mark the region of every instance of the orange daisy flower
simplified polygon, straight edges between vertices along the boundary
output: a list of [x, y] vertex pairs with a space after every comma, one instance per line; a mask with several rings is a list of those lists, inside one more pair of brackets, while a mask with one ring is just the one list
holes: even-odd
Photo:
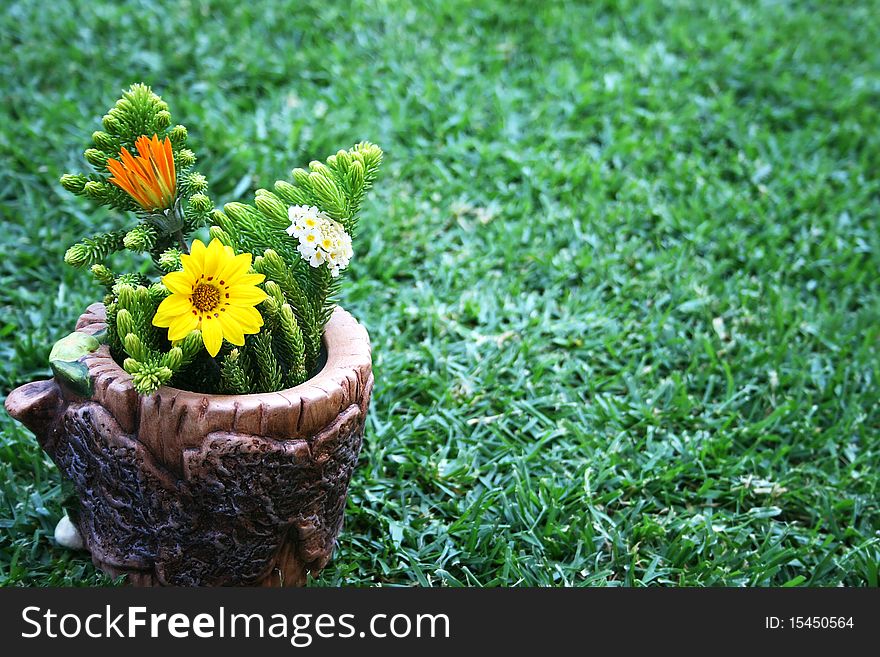
[[159, 141], [158, 137], [155, 133], [151, 139], [144, 135], [140, 136], [135, 143], [139, 155], [135, 158], [126, 148], [122, 148], [120, 154], [121, 162], [114, 159], [108, 159], [107, 164], [108, 168], [113, 175], [109, 180], [125, 191], [146, 210], [151, 211], [168, 209], [174, 204], [176, 196], [176, 174], [170, 139], [166, 137], [163, 143]]

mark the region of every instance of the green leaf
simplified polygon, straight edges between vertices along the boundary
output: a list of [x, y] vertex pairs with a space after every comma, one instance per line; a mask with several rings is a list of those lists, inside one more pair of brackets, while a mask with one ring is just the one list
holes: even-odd
[[90, 396], [92, 392], [92, 383], [87, 366], [81, 361], [84, 357], [93, 352], [101, 345], [100, 338], [80, 332], [74, 332], [56, 342], [50, 353], [49, 362], [54, 375], [61, 382], [78, 394], [85, 396]]

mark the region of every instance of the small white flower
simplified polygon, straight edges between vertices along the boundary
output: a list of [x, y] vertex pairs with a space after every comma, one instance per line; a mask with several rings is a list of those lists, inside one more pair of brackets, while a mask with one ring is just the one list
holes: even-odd
[[303, 243], [302, 243], [297, 246], [298, 251], [305, 259], [309, 259], [316, 251], [315, 246]]
[[353, 254], [351, 238], [345, 231], [342, 225], [334, 220], [314, 206], [291, 206], [288, 210], [288, 215], [292, 225], [286, 229], [287, 233], [298, 241], [297, 251], [311, 266], [316, 268], [326, 263], [332, 277], [338, 277], [341, 270], [347, 267]]
[[307, 216], [316, 216], [320, 211], [315, 206], [295, 205], [288, 208], [288, 216], [292, 223], [296, 222], [298, 220]]
[[288, 211], [288, 216], [293, 227], [302, 228], [316, 228], [325, 220], [331, 219], [327, 215], [314, 206], [296, 205], [298, 206], [291, 206]]

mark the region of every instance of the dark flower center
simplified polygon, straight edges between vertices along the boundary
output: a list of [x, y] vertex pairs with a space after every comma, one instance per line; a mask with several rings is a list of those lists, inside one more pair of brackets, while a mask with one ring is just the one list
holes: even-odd
[[215, 286], [205, 283], [199, 283], [195, 288], [190, 299], [194, 307], [202, 312], [209, 312], [213, 310], [219, 305], [220, 299], [220, 292]]

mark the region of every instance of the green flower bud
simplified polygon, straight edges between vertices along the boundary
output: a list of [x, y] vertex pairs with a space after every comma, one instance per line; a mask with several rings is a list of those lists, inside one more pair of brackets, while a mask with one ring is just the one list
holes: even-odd
[[352, 161], [355, 162], [355, 161], [359, 162], [363, 165], [367, 164], [363, 154], [363, 153], [356, 151], [351, 153]]
[[185, 168], [193, 165], [196, 161], [196, 157], [193, 151], [189, 149], [181, 149], [176, 153], [177, 159], [177, 163], [181, 168]]
[[200, 173], [196, 172], [192, 172], [183, 177], [183, 183], [190, 193], [204, 193], [207, 189], [207, 179]]
[[190, 361], [198, 355], [203, 348], [203, 342], [200, 330], [193, 330], [185, 338], [177, 342], [177, 345], [182, 351], [183, 356], [185, 360]]
[[176, 248], [169, 248], [160, 255], [158, 261], [159, 266], [166, 272], [179, 271], [182, 266], [180, 257], [182, 254], [180, 250]]
[[190, 197], [188, 203], [190, 208], [195, 211], [201, 213], [208, 213], [213, 209], [213, 205], [210, 199], [205, 194], [197, 193]]
[[181, 147], [187, 139], [188, 135], [186, 127], [182, 125], [177, 125], [167, 133], [173, 145], [177, 147]]
[[271, 319], [277, 316], [281, 309], [281, 304], [274, 297], [270, 296], [260, 304], [264, 317]]
[[162, 110], [156, 113], [156, 124], [161, 131], [168, 127], [171, 123], [171, 114], [166, 110]]
[[118, 295], [123, 286], [129, 286], [133, 289], [144, 283], [144, 276], [138, 273], [125, 273], [118, 276], [113, 288], [113, 292]]
[[85, 185], [87, 184], [88, 180], [84, 175], [78, 174], [64, 174], [60, 180], [61, 184], [66, 190], [75, 194], [81, 194]]
[[114, 153], [119, 150], [119, 145], [115, 139], [105, 131], [95, 131], [92, 135], [92, 139], [96, 147], [102, 151]]
[[262, 257], [262, 261], [265, 261], [265, 264], [273, 268], [278, 267], [284, 267], [284, 262], [282, 258], [272, 249], [266, 249]]
[[[122, 339], [125, 350], [129, 355], [139, 361], [144, 361], [148, 356], [148, 355], [141, 341], [137, 335], [133, 333], [127, 333]], [[118, 313], [122, 313], [124, 309], [121, 309]], [[119, 335], [123, 335], [120, 332]]]
[[134, 307], [135, 301], [135, 291], [134, 287], [128, 284], [122, 283], [116, 285], [114, 292], [116, 293], [120, 310], [126, 308], [130, 308]]
[[283, 293], [279, 285], [275, 281], [269, 280], [264, 283], [264, 290], [270, 297], [278, 301], [280, 306], [284, 304], [284, 298]]
[[364, 167], [362, 163], [358, 161], [353, 161], [349, 169], [347, 176], [349, 186], [354, 193], [358, 194], [363, 190], [365, 181], [364, 178]]
[[102, 118], [102, 123], [106, 131], [112, 134], [119, 134], [122, 130], [122, 123], [117, 115], [112, 110]]
[[130, 250], [137, 252], [143, 252], [149, 250], [154, 246], [157, 236], [156, 229], [142, 224], [135, 227], [126, 234], [123, 241], [125, 247]]
[[283, 319], [286, 324], [295, 324], [296, 322], [294, 313], [290, 304], [284, 303], [281, 308], [281, 314], [283, 315]]
[[153, 305], [157, 305], [167, 297], [171, 292], [160, 282], [152, 283], [148, 288], [149, 298]]
[[312, 172], [321, 174], [325, 175], [329, 178], [332, 178], [332, 172], [324, 163], [314, 160], [310, 162], [309, 166]]
[[99, 283], [107, 287], [112, 287], [115, 281], [115, 277], [111, 270], [102, 264], [94, 264], [90, 269], [93, 275]]
[[321, 208], [330, 214], [340, 214], [344, 212], [344, 201], [341, 193], [335, 182], [329, 176], [316, 172], [309, 174], [309, 179], [313, 193], [321, 203]]
[[138, 285], [135, 289], [135, 297], [136, 303], [142, 307], [149, 305], [150, 301], [150, 296], [149, 289], [143, 285]]
[[297, 168], [292, 170], [292, 176], [296, 184], [306, 187], [308, 187], [309, 183], [309, 174], [304, 170], [300, 168]]
[[339, 150], [335, 157], [338, 170], [345, 172], [350, 168], [353, 160], [352, 159], [348, 152], [344, 150]]
[[183, 350], [179, 347], [173, 347], [168, 353], [163, 356], [163, 365], [173, 371], [179, 370], [183, 363]]
[[64, 259], [67, 264], [74, 267], [82, 267], [89, 263], [89, 252], [85, 245], [77, 243], [70, 247], [65, 254]]
[[125, 336], [131, 333], [134, 333], [135, 329], [134, 320], [129, 310], [122, 308], [117, 311], [116, 318], [116, 327], [118, 335]]
[[151, 394], [171, 379], [173, 372], [167, 367], [154, 364], [142, 364], [140, 371], [132, 375], [133, 384], [135, 388], [140, 394], [147, 395]]
[[97, 181], [90, 180], [85, 183], [84, 187], [84, 191], [86, 195], [94, 197], [102, 195], [105, 190], [105, 186], [101, 182]]
[[375, 167], [380, 164], [383, 156], [382, 150], [376, 145], [369, 142], [362, 142], [357, 145], [352, 153], [353, 157], [358, 156], [366, 168]]
[[294, 205], [302, 205], [307, 204], [307, 192], [301, 187], [296, 187], [286, 181], [279, 180], [275, 183], [274, 188], [275, 192], [289, 204]]
[[101, 170], [106, 169], [108, 156], [104, 152], [94, 148], [89, 148], [84, 152], [84, 156], [87, 162], [97, 169]]
[[280, 201], [277, 196], [265, 190], [260, 190], [255, 197], [255, 206], [267, 217], [272, 217], [280, 221], [287, 221], [287, 206]]
[[249, 219], [249, 207], [244, 204], [236, 202], [231, 202], [224, 205], [224, 212], [235, 222], [239, 224], [246, 224]]
[[232, 242], [229, 236], [223, 229], [218, 226], [214, 225], [209, 228], [209, 235], [211, 240], [216, 239], [220, 240], [220, 242], [226, 246], [233, 246]]

